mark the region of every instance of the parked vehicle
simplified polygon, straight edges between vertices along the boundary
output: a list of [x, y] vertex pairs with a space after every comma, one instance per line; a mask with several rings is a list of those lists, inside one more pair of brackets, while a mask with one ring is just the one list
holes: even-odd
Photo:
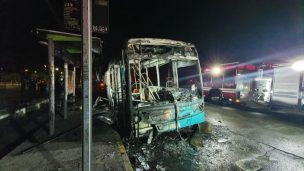
[[[304, 84], [303, 77], [304, 71], [300, 69], [295, 68], [295, 65], [290, 63], [282, 63], [284, 64], [280, 64], [274, 65], [273, 69], [272, 84], [272, 89], [270, 93], [271, 98], [270, 103], [271, 107], [285, 107], [297, 109], [300, 111], [303, 111], [304, 101]], [[303, 70], [304, 66], [304, 62], [302, 62], [302, 66], [300, 66]]]
[[253, 96], [254, 88], [253, 83], [255, 78], [257, 74], [257, 67], [253, 65], [249, 64], [244, 65], [237, 62], [222, 64], [211, 67], [207, 66], [204, 70], [203, 74], [204, 84], [204, 93], [206, 100], [221, 103], [232, 103], [237, 104], [248, 101]]
[[303, 112], [304, 100], [304, 80], [303, 82], [304, 64], [303, 60], [296, 63], [283, 63], [255, 65], [243, 65], [237, 62], [227, 64], [223, 64], [210, 68], [211, 67], [206, 67], [203, 74], [204, 82], [204, 91], [205, 99], [210, 101], [217, 102], [221, 104], [226, 102], [231, 103], [243, 103], [252, 102], [267, 105], [273, 108], [292, 108]]
[[134, 137], [152, 137], [159, 133], [175, 130], [179, 132], [179, 129], [199, 124], [205, 121], [204, 100], [202, 93], [203, 87], [202, 77], [200, 64], [197, 52], [195, 46], [192, 44], [179, 41], [164, 39], [143, 38], [141, 39], [132, 39], [128, 40], [122, 54], [122, 59], [111, 63], [105, 76], [108, 97], [112, 108], [116, 110], [116, 122], [119, 129], [126, 135], [130, 135]]

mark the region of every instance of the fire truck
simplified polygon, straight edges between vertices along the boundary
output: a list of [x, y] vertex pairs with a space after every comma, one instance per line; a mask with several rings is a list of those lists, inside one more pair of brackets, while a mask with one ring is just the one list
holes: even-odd
[[266, 91], [265, 95], [270, 96], [269, 103], [270, 107], [276, 107], [274, 108], [280, 107], [297, 109], [299, 111], [303, 111], [304, 103], [304, 82], [303, 78], [304, 70], [304, 61], [297, 61], [297, 62], [273, 64], [272, 69], [262, 69], [263, 73], [261, 74], [261, 78], [265, 80], [270, 78], [271, 82], [271, 91]]
[[257, 76], [258, 72], [258, 68], [254, 65], [250, 64], [242, 64], [238, 62], [232, 62], [234, 63], [229, 63], [211, 66], [205, 66], [203, 70], [203, 88], [204, 92], [205, 100], [208, 101], [223, 103], [228, 103], [239, 104], [251, 100], [254, 90], [255, 86], [254, 85], [254, 81]]
[[250, 64], [242, 64], [238, 62], [217, 65], [210, 67], [204, 67], [203, 78], [203, 87], [205, 99], [207, 101], [222, 103], [230, 103], [239, 104], [244, 103], [248, 106], [255, 103], [247, 103], [249, 102], [253, 102], [266, 105], [272, 108], [296, 109], [299, 111], [304, 111], [304, 60], [299, 60], [301, 61], [286, 63], [258, 64], [254, 65]]

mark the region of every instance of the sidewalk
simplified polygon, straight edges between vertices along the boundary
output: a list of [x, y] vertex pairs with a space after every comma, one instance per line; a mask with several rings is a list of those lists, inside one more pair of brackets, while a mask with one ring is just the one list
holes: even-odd
[[[57, 115], [56, 118], [56, 131], [55, 136], [68, 131], [69, 132], [56, 139], [26, 151], [25, 150], [45, 140], [49, 139], [45, 125], [28, 137], [26, 141], [25, 141], [11, 152], [0, 160], [0, 170], [13, 170], [11, 171], [26, 170], [30, 171], [37, 170], [82, 170], [82, 153], [81, 134], [82, 130], [80, 126], [81, 120], [81, 112], [79, 111], [70, 112], [67, 121]], [[133, 170], [119, 135], [114, 129], [98, 120], [93, 120], [93, 140], [92, 155], [92, 170], [111, 170], [126, 171]]]

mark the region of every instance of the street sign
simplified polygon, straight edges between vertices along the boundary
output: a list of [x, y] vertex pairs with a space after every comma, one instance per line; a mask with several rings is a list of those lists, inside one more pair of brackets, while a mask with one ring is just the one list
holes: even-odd
[[[92, 31], [95, 33], [105, 33], [105, 34], [109, 32], [109, 0], [92, 0]], [[64, 3], [64, 21], [65, 29], [72, 31], [79, 31], [80, 33], [81, 25], [81, 0], [65, 0]]]

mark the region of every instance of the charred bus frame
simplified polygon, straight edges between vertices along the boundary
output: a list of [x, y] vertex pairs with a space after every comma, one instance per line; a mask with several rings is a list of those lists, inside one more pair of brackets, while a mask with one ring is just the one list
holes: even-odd
[[[193, 44], [183, 42], [164, 39], [157, 39], [146, 38], [142, 39], [129, 39], [126, 45], [122, 52], [122, 60], [111, 63], [105, 75], [106, 79], [108, 97], [112, 107], [116, 112], [116, 122], [120, 130], [126, 135], [132, 135], [135, 137], [143, 137], [147, 136], [152, 137], [157, 133], [165, 132], [195, 125], [205, 121], [204, 102], [202, 93], [203, 87], [201, 68], [196, 48]], [[180, 87], [179, 73], [184, 74], [179, 72], [179, 68], [189, 67], [196, 66], [196, 73], [190, 73], [198, 80], [196, 85], [188, 86], [188, 89]], [[161, 81], [164, 75], [160, 71], [160, 67], [165, 66], [169, 67], [167, 71], [172, 74], [167, 76], [165, 81]], [[152, 81], [152, 76], [157, 77]]]

